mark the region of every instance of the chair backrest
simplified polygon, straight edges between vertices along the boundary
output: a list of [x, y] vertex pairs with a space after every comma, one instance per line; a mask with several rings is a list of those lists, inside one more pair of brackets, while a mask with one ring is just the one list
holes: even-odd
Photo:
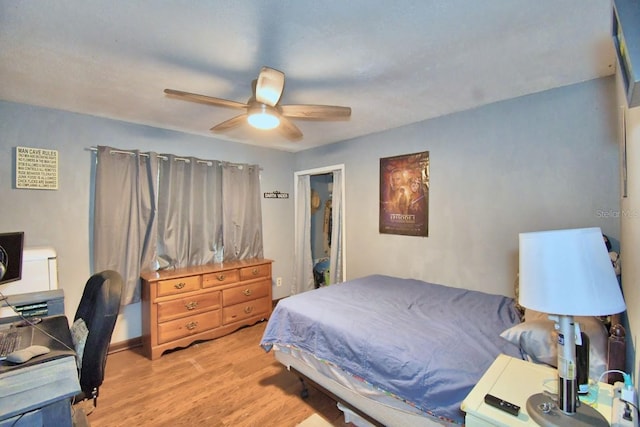
[[83, 319], [89, 331], [87, 337], [82, 358], [82, 365], [80, 371], [80, 386], [86, 397], [97, 396], [97, 390], [103, 381], [108, 349], [119, 311], [123, 284], [122, 276], [117, 271], [107, 270], [92, 275], [87, 282], [80, 302], [78, 306], [74, 320]]

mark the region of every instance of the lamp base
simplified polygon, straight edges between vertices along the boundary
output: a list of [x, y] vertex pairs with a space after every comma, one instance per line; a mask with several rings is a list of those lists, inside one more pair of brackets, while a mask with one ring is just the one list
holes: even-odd
[[529, 397], [526, 406], [527, 411], [531, 418], [539, 425], [543, 427], [574, 427], [595, 426], [610, 427], [604, 416], [591, 406], [584, 404], [579, 405], [575, 413], [569, 415], [558, 409], [557, 403], [548, 395], [542, 393], [538, 393]]

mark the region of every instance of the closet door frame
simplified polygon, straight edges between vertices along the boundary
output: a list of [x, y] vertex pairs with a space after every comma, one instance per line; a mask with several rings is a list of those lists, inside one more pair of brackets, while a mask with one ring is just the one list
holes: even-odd
[[[340, 237], [341, 241], [342, 281], [346, 280], [347, 275], [346, 270], [346, 255], [347, 251], [346, 244], [346, 212], [345, 193], [346, 183], [345, 168], [344, 164], [340, 164], [294, 172], [294, 200], [295, 210], [294, 214], [295, 222], [295, 241], [297, 241], [300, 233], [299, 229], [298, 218], [299, 210], [304, 208], [299, 205], [300, 201], [310, 200], [310, 194], [307, 194], [305, 198], [298, 194], [298, 180], [300, 176], [309, 175], [309, 176], [327, 174], [336, 171], [341, 171], [341, 187], [342, 223]], [[295, 256], [295, 263], [300, 262], [299, 258]], [[297, 269], [303, 266], [296, 266]]]

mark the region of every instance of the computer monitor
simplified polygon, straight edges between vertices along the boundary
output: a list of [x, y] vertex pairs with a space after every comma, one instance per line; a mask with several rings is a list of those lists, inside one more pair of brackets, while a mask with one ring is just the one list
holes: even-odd
[[0, 233], [0, 285], [6, 283], [20, 280], [22, 275], [22, 265], [24, 238], [24, 232], [8, 232], [6, 233]]

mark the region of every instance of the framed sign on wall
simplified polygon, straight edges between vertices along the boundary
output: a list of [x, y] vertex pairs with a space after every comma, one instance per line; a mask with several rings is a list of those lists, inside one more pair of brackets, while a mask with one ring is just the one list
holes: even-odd
[[54, 150], [26, 147], [16, 147], [16, 152], [15, 187], [18, 189], [35, 189], [58, 190], [58, 152]]
[[422, 152], [380, 159], [380, 190], [379, 233], [428, 237], [429, 165], [429, 151]]

